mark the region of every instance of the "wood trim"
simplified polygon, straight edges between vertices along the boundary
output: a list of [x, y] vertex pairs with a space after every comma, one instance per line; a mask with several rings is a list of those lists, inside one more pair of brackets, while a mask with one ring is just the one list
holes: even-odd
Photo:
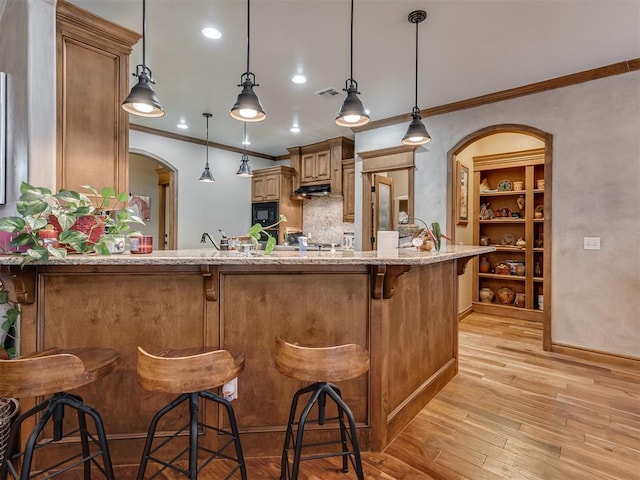
[[[599, 79], [640, 70], [640, 57], [580, 72], [517, 87], [459, 101], [421, 110], [420, 114], [422, 118], [435, 116], [471, 108], [529, 95]], [[351, 128], [356, 133], [411, 121], [411, 113], [407, 113], [371, 122], [363, 126]]]
[[[187, 136], [137, 124], [130, 124], [129, 126], [130, 130], [138, 131], [162, 137], [204, 146], [206, 145], [206, 141], [201, 139]], [[241, 154], [245, 153], [244, 149], [209, 141], [209, 146], [215, 148]], [[251, 156], [276, 161], [276, 157], [258, 152], [246, 150], [246, 153]]]
[[516, 155], [512, 152], [498, 154], [478, 156], [473, 156], [474, 168], [475, 171], [480, 171], [497, 168], [508, 168], [514, 166], [520, 166], [524, 161], [529, 165], [544, 164], [544, 160], [545, 148], [540, 148], [538, 149], [534, 149], [522, 151], [518, 151]]
[[416, 146], [404, 146], [394, 147], [364, 152], [359, 152], [358, 155], [362, 160], [362, 173], [378, 172], [411, 168], [415, 167], [415, 154]]
[[[543, 322], [544, 315], [543, 312], [536, 310], [531, 310], [509, 305], [493, 304], [482, 303], [475, 300], [472, 304], [473, 312], [492, 315], [496, 316], [500, 316], [530, 321]], [[549, 307], [545, 305], [545, 309]], [[547, 300], [545, 299], [545, 304]]]
[[640, 358], [633, 357], [619, 354], [610, 353], [573, 346], [556, 343], [552, 343], [549, 350], [553, 352], [567, 355], [589, 361], [606, 363], [618, 367], [631, 368], [637, 371], [640, 370]]
[[461, 321], [468, 316], [473, 313], [473, 306], [470, 305], [469, 307], [458, 313], [458, 319], [459, 323]]
[[392, 147], [374, 150], [363, 152], [358, 152], [358, 156], [364, 160], [366, 159], [385, 156], [389, 156], [399, 154], [410, 152], [415, 152], [418, 146], [401, 145]]

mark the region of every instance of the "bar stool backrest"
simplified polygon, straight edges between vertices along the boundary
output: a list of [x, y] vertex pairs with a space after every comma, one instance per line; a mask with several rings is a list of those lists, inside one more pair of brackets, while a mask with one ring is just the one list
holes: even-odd
[[167, 351], [159, 355], [153, 355], [138, 346], [137, 367], [137, 375], [138, 383], [145, 389], [149, 391], [173, 393], [191, 393], [215, 388], [238, 376], [244, 370], [244, 355], [239, 355], [235, 357], [229, 352], [225, 350], [214, 350], [188, 355], [188, 351]]
[[347, 344], [338, 346], [322, 347], [309, 347], [292, 344], [278, 337], [276, 341], [275, 360], [277, 370], [284, 375], [295, 379], [314, 382], [336, 382], [348, 380], [359, 377], [369, 370], [369, 353], [357, 344]]
[[77, 356], [69, 353], [54, 353], [59, 349], [50, 349], [25, 358], [10, 360], [0, 360], [0, 397], [14, 397], [18, 398], [36, 396], [41, 396], [72, 389], [94, 381], [86, 372], [83, 361]]

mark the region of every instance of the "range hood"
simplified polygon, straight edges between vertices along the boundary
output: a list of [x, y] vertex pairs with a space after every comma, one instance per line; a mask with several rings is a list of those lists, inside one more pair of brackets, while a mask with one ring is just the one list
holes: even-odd
[[325, 196], [329, 194], [331, 190], [330, 189], [330, 184], [321, 184], [323, 185], [318, 185], [302, 186], [295, 191], [296, 195], [304, 197], [315, 196]]

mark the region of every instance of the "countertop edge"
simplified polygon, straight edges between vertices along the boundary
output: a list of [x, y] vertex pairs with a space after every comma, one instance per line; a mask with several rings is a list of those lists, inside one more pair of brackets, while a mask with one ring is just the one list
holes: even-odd
[[[301, 255], [297, 252], [277, 251], [267, 256], [259, 254], [248, 256], [241, 256], [234, 252], [220, 252], [210, 248], [156, 251], [149, 254], [132, 254], [128, 253], [109, 255], [69, 255], [64, 259], [51, 259], [47, 262], [36, 262], [31, 265], [57, 265], [61, 266], [90, 265], [102, 266], [115, 265], [263, 265], [424, 265], [471, 257], [495, 251], [494, 246], [471, 246], [458, 245], [445, 247], [440, 253], [420, 252], [413, 249], [400, 249], [396, 252], [359, 251], [311, 252]], [[17, 255], [0, 256], [0, 266], [20, 265], [23, 256]]]

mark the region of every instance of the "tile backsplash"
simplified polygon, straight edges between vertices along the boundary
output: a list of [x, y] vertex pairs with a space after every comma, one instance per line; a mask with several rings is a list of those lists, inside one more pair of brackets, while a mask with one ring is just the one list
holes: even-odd
[[345, 232], [354, 232], [354, 223], [343, 223], [343, 202], [341, 197], [330, 197], [313, 197], [304, 201], [303, 210], [303, 216], [304, 234], [311, 234], [310, 242], [321, 243], [334, 243], [341, 244], [342, 240], [342, 234]]

